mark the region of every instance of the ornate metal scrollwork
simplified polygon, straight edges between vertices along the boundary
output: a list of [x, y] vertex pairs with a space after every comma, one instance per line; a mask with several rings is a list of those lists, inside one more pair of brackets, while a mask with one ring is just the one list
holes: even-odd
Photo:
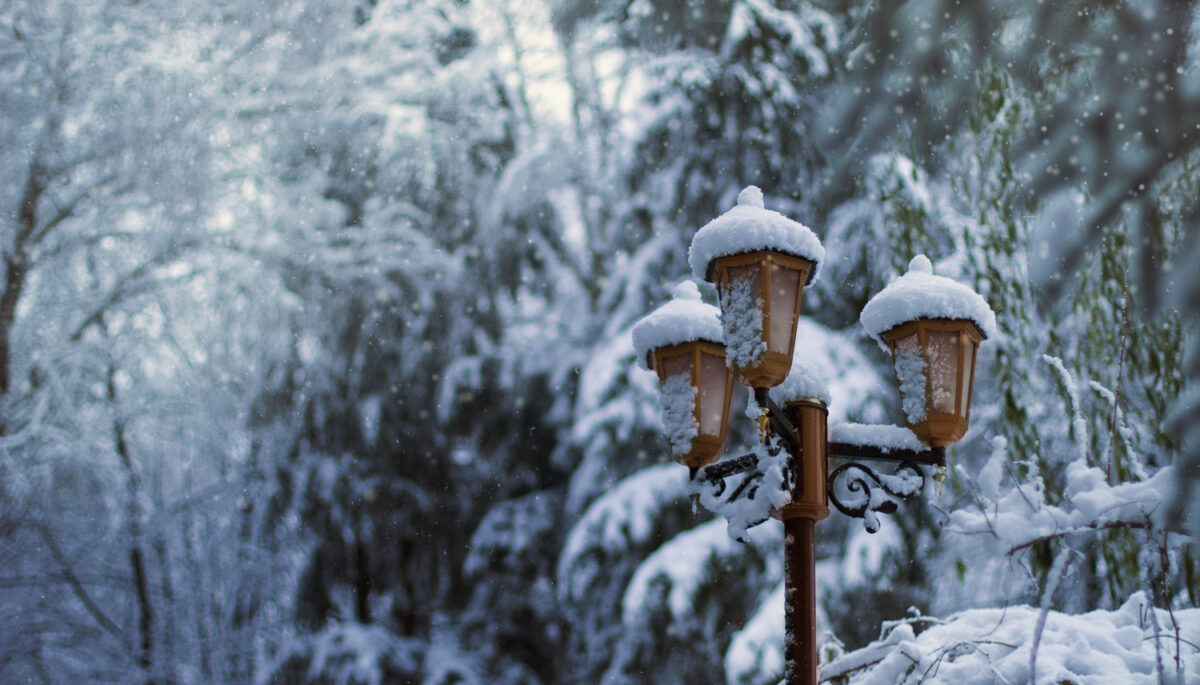
[[[745, 541], [745, 531], [768, 520], [782, 496], [789, 492], [791, 473], [790, 457], [777, 443], [768, 447], [760, 445], [755, 447], [755, 452], [720, 462], [698, 470], [692, 477], [689, 489], [705, 508], [726, 518], [729, 523], [730, 534], [740, 541]], [[726, 483], [729, 478], [734, 478], [734, 482]], [[771, 491], [764, 495], [764, 489]]]
[[924, 490], [926, 477], [924, 471], [914, 462], [906, 461], [899, 464], [893, 474], [882, 474], [869, 467], [859, 463], [847, 463], [834, 470], [829, 476], [829, 499], [839, 511], [848, 516], [864, 519], [864, 527], [870, 534], [878, 531], [880, 523], [876, 513], [892, 514], [897, 510], [898, 502], [916, 496]]

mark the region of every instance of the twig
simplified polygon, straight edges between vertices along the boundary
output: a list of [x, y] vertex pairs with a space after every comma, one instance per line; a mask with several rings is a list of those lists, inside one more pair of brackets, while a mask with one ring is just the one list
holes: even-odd
[[1043, 594], [1042, 603], [1035, 630], [1030, 656], [1030, 685], [1036, 685], [1036, 664], [1037, 654], [1043, 630], [1051, 608], [1053, 595], [1066, 572], [1074, 550], [1068, 550], [1056, 558], [1048, 575], [1050, 581]]

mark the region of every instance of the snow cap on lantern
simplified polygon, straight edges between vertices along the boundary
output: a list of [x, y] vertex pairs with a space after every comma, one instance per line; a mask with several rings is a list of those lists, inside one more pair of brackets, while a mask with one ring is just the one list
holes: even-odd
[[886, 348], [882, 334], [904, 323], [921, 318], [952, 319], [973, 321], [986, 338], [994, 337], [996, 330], [995, 314], [985, 300], [970, 287], [946, 277], [933, 274], [932, 264], [927, 256], [920, 254], [910, 260], [907, 273], [897, 278], [870, 300], [861, 312], [860, 322], [869, 335]]
[[796, 324], [800, 313], [803, 287], [814, 279], [825, 253], [820, 241], [809, 228], [777, 212], [765, 209], [761, 190], [750, 185], [739, 194], [736, 206], [708, 223], [695, 234], [689, 252], [689, 260], [694, 276], [714, 282], [720, 295], [721, 321], [728, 362], [740, 375], [743, 383], [753, 387], [773, 387], [784, 380], [790, 367], [795, 344]]
[[695, 341], [705, 341], [722, 345], [722, 331], [719, 317], [720, 311], [714, 306], [703, 303], [698, 287], [693, 281], [681, 281], [674, 290], [672, 299], [637, 322], [632, 329], [632, 337], [639, 364], [642, 368], [652, 368], [652, 355], [655, 349]]
[[672, 456], [678, 461], [694, 468], [702, 467], [716, 460], [723, 448], [727, 427], [727, 418], [732, 389], [732, 375], [725, 362], [725, 349], [721, 341], [722, 331], [717, 308], [703, 303], [696, 284], [687, 280], [676, 287], [673, 299], [639, 321], [631, 331], [639, 365], [655, 370], [661, 382], [660, 399], [663, 422]]
[[968, 424], [975, 363], [980, 342], [996, 333], [995, 315], [984, 299], [968, 286], [932, 273], [932, 264], [926, 256], [918, 255], [910, 261], [908, 272], [895, 280], [868, 302], [859, 317], [864, 329], [892, 354], [901, 397], [901, 406], [909, 427], [922, 442], [938, 448], [953, 444], [965, 434]]
[[825, 254], [821, 242], [812, 230], [776, 211], [765, 209], [762, 190], [752, 185], [745, 188], [739, 193], [736, 206], [712, 220], [698, 231], [693, 238], [688, 257], [692, 272], [696, 278], [712, 281], [709, 271], [714, 261], [722, 257], [765, 250], [771, 250], [802, 258], [813, 263], [805, 284], [815, 281]]

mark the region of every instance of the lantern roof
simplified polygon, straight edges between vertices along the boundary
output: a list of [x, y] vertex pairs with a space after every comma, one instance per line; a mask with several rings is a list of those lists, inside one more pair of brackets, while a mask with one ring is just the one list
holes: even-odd
[[675, 287], [672, 299], [638, 321], [632, 328], [633, 345], [638, 356], [638, 365], [648, 369], [647, 358], [655, 349], [695, 341], [706, 341], [723, 345], [722, 330], [718, 308], [703, 302], [697, 285], [691, 281], [683, 281]]
[[712, 220], [695, 233], [689, 251], [689, 263], [696, 278], [707, 279], [710, 262], [722, 257], [769, 249], [775, 250], [814, 262], [809, 282], [815, 280], [824, 256], [824, 249], [819, 239], [811, 229], [775, 211], [765, 209], [762, 192], [757, 186], [748, 186], [739, 193], [736, 206]]
[[769, 397], [779, 406], [805, 398], [817, 398], [827, 406], [831, 403], [831, 393], [821, 376], [819, 365], [813, 362], [811, 350], [804, 350], [801, 345], [797, 345], [794, 351], [791, 367], [785, 379], [778, 385], [769, 389]]
[[970, 287], [946, 277], [933, 274], [932, 262], [923, 253], [910, 260], [907, 273], [895, 279], [867, 303], [860, 314], [860, 322], [865, 330], [883, 346], [881, 334], [901, 324], [923, 318], [967, 320], [974, 322], [986, 338], [996, 334], [995, 314], [985, 300]]

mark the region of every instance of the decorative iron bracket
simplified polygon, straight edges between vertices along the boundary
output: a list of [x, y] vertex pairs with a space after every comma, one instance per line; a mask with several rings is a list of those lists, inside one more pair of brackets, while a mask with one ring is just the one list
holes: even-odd
[[[718, 462], [692, 472], [689, 490], [709, 510], [725, 516], [735, 537], [743, 540], [745, 530], [764, 522], [773, 514], [776, 503], [788, 501], [799, 472], [792, 463], [798, 450], [796, 429], [765, 391], [756, 392], [756, 401], [765, 408], [771, 429], [765, 445], [756, 446], [754, 452]], [[898, 510], [898, 502], [912, 498], [924, 491], [927, 477], [922, 466], [934, 466], [944, 470], [945, 448], [908, 449], [844, 442], [829, 442], [828, 447], [829, 458], [890, 462], [897, 465], [891, 473], [885, 473], [857, 461], [846, 463], [833, 470], [828, 477], [828, 499], [844, 515], [863, 519], [865, 529], [872, 534], [880, 529], [878, 514], [892, 514]], [[725, 480], [745, 474], [731, 490]]]
[[[719, 462], [697, 470], [690, 476], [689, 491], [706, 509], [726, 517], [731, 536], [745, 543], [745, 531], [768, 520], [777, 507], [787, 498], [790, 491], [792, 472], [792, 458], [778, 440], [772, 440], [769, 445], [757, 445], [754, 452]], [[725, 479], [744, 476], [731, 487]]]
[[877, 513], [891, 514], [898, 510], [898, 500], [906, 500], [920, 494], [924, 489], [926, 481], [925, 473], [916, 462], [904, 461], [890, 474], [883, 474], [861, 463], [851, 462], [838, 467], [829, 476], [829, 499], [839, 511], [848, 516], [864, 519], [864, 528], [871, 533], [878, 532], [880, 525]]

